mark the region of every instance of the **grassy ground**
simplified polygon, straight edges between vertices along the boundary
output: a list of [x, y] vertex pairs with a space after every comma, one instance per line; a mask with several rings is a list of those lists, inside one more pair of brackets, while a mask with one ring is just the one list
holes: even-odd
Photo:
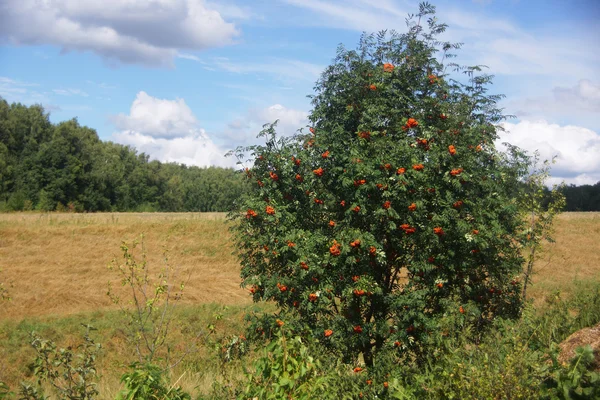
[[[91, 332], [91, 337], [103, 346], [96, 363], [99, 374], [100, 399], [114, 399], [121, 386], [119, 378], [127, 370], [127, 366], [138, 359], [131, 346], [126, 341], [125, 325], [126, 320], [117, 310], [88, 312], [64, 316], [30, 317], [19, 321], [13, 319], [0, 322], [0, 378], [15, 390], [21, 380], [36, 381], [28, 367], [35, 357], [35, 351], [29, 346], [30, 332], [35, 331], [41, 338], [53, 340], [59, 347], [64, 348], [71, 346], [75, 347], [80, 344], [85, 330], [82, 326], [89, 324], [98, 330]], [[244, 315], [255, 310], [262, 310], [266, 306], [225, 306], [214, 303], [198, 305], [184, 305], [178, 308], [174, 316], [175, 323], [170, 330], [168, 342], [172, 344], [171, 364], [175, 363], [185, 354], [185, 358], [170, 373], [170, 379], [191, 393], [208, 393], [214, 381], [225, 382], [230, 374], [240, 377], [240, 366], [220, 363], [219, 349], [233, 337], [238, 336], [244, 332]], [[208, 329], [208, 325], [214, 325], [214, 334]], [[158, 360], [157, 364], [164, 366], [165, 362]]]
[[130, 242], [144, 234], [144, 242], [148, 255], [149, 269], [156, 271], [164, 265], [163, 249], [168, 249], [169, 263], [178, 269], [181, 277], [189, 275], [184, 300], [185, 304], [199, 304], [211, 302], [242, 305], [250, 302], [249, 298], [239, 286], [240, 281], [238, 264], [232, 254], [233, 250], [224, 213], [129, 213], [125, 214], [0, 214], [0, 267], [2, 279], [13, 286], [10, 291], [14, 300], [0, 308], [0, 318], [22, 318], [30, 316], [64, 315], [86, 311], [106, 310], [112, 307], [106, 294], [107, 282], [118, 280], [118, 275], [106, 268], [113, 258], [121, 258], [120, 244], [124, 241]]
[[[190, 213], [172, 214], [0, 214], [0, 282], [7, 282], [12, 301], [0, 303], [0, 380], [4, 379], [13, 387], [30, 374], [26, 367], [34, 355], [28, 344], [29, 332], [34, 330], [64, 346], [80, 342], [82, 323], [90, 323], [99, 329], [94, 336], [105, 348], [100, 360], [102, 398], [113, 398], [119, 387], [118, 377], [125, 369], [124, 363], [136, 360], [123, 340], [123, 320], [106, 295], [107, 281], [118, 282], [118, 275], [106, 267], [113, 259], [122, 257], [119, 247], [123, 241], [131, 242], [143, 233], [150, 269], [157, 272], [164, 263], [163, 249], [168, 249], [169, 263], [189, 278], [178, 317], [181, 322], [172, 329], [172, 341], [179, 351], [185, 351], [195, 333], [200, 334], [196, 353], [173, 371], [173, 378], [193, 393], [207, 393], [214, 380], [224, 381], [232, 370], [239, 375], [239, 368], [232, 367], [222, 368], [215, 349], [219, 344], [243, 331], [243, 315], [253, 308], [248, 295], [239, 286], [239, 266], [234, 256], [225, 216], [217, 213], [199, 214]], [[556, 243], [545, 247], [535, 268], [537, 272], [529, 293], [538, 303], [558, 289], [567, 294], [576, 286], [600, 279], [600, 213], [569, 213], [560, 216], [556, 224]], [[208, 324], [216, 324], [216, 334], [208, 335]]]
[[600, 281], [600, 213], [562, 213], [555, 222], [555, 243], [545, 245], [534, 267], [535, 273], [530, 291], [531, 296], [539, 303], [549, 294], [559, 290], [563, 293], [568, 294], [578, 285]]

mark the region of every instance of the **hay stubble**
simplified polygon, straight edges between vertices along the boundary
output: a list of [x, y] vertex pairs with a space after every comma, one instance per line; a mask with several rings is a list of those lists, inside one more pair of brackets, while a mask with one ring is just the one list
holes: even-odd
[[[183, 274], [190, 273], [183, 302], [189, 304], [215, 303], [245, 305], [251, 303], [247, 292], [240, 288], [239, 264], [233, 254], [233, 246], [224, 213], [210, 213], [35, 214], [0, 214], [0, 278], [11, 286], [10, 293], [13, 299], [0, 308], [0, 318], [21, 318], [33, 316], [62, 315], [114, 308], [105, 292], [109, 280], [118, 285], [118, 275], [107, 268], [112, 259], [121, 257], [120, 246], [122, 241], [131, 242], [143, 233], [150, 269], [156, 273], [163, 264], [163, 249], [169, 249], [169, 262]], [[535, 268], [534, 284], [530, 290], [530, 295], [540, 302], [547, 294], [559, 289], [568, 293], [575, 281], [600, 280], [600, 213], [566, 213], [560, 215], [556, 222], [555, 244], [545, 245]], [[135, 254], [140, 255], [139, 246]]]
[[[181, 278], [176, 282], [187, 280], [183, 303], [194, 304], [215, 302], [225, 304], [248, 304], [250, 300], [245, 291], [240, 288], [239, 264], [232, 254], [233, 249], [224, 214], [213, 213], [141, 214], [0, 214], [0, 267], [2, 280], [9, 284], [12, 300], [0, 307], [0, 317], [17, 318], [47, 315], [64, 315], [114, 307], [106, 294], [108, 281], [113, 281], [113, 285], [119, 286], [119, 274], [106, 268], [114, 257], [121, 262], [120, 244], [124, 241], [131, 243], [143, 234], [150, 271], [157, 273], [164, 264], [163, 250], [168, 249], [169, 264], [177, 268]], [[141, 246], [134, 251], [140, 260]]]

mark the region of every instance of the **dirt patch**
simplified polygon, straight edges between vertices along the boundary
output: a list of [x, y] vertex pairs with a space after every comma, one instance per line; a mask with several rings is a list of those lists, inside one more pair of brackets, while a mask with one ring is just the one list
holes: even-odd
[[596, 325], [596, 326], [579, 330], [571, 335], [560, 344], [560, 349], [559, 362], [564, 363], [568, 363], [575, 355], [575, 351], [578, 347], [583, 346], [590, 345], [594, 351], [595, 361], [595, 370], [600, 370], [600, 324]]

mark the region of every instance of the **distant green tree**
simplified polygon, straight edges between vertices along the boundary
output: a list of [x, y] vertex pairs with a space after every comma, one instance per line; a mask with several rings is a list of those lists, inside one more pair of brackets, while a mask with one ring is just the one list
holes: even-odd
[[561, 190], [566, 198], [566, 211], [600, 211], [600, 181], [593, 185], [585, 185], [577, 186], [572, 184], [564, 187]]
[[9, 164], [9, 154], [8, 149], [4, 143], [0, 143], [0, 202], [5, 202], [8, 198], [8, 189], [11, 183], [12, 173], [11, 174], [12, 165]]
[[81, 125], [74, 119], [56, 124], [50, 123], [49, 116], [41, 106], [10, 105], [0, 98], [0, 210], [19, 210], [35, 208], [45, 211], [64, 209], [79, 211], [227, 211], [248, 187], [241, 176], [232, 169], [212, 167], [207, 168], [189, 167], [181, 164], [150, 161], [149, 156], [138, 152], [132, 147], [101, 141], [94, 130]]

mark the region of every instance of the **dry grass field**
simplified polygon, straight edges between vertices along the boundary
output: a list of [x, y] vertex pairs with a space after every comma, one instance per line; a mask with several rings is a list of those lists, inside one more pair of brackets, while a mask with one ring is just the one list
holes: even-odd
[[[183, 302], [190, 304], [216, 303], [244, 305], [250, 303], [249, 296], [240, 288], [239, 267], [235, 258], [224, 213], [140, 213], [106, 214], [0, 214], [0, 277], [9, 287], [13, 300], [0, 308], [0, 318], [21, 318], [33, 316], [62, 315], [107, 309], [113, 307], [106, 294], [107, 281], [118, 282], [117, 273], [106, 268], [112, 259], [121, 257], [120, 246], [123, 241], [131, 242], [143, 234], [150, 268], [156, 271], [164, 265], [163, 249], [168, 249], [169, 263], [190, 276]], [[576, 281], [600, 280], [600, 213], [564, 213], [556, 221], [556, 244], [546, 245], [535, 267], [536, 273], [530, 295], [540, 301], [547, 294], [559, 289], [567, 293]], [[136, 254], [141, 254], [138, 246]]]
[[[216, 213], [128, 213], [120, 214], [0, 214], [0, 277], [9, 287], [12, 300], [0, 306], [0, 318], [22, 318], [31, 316], [60, 315], [110, 308], [112, 304], [106, 294], [108, 280], [113, 281], [118, 287], [118, 274], [106, 268], [113, 258], [122, 259], [120, 246], [123, 241], [130, 243], [143, 234], [150, 270], [157, 272], [164, 265], [163, 250], [168, 249], [169, 264], [177, 268], [182, 276], [190, 274], [184, 296], [184, 303], [195, 304], [214, 302], [225, 304], [246, 304], [251, 301], [240, 285], [239, 268], [235, 258], [224, 214]], [[135, 253], [138, 257], [142, 251], [139, 245]]]
[[[243, 317], [252, 304], [248, 295], [240, 286], [239, 265], [234, 257], [225, 215], [220, 213], [56, 214], [16, 213], [0, 215], [0, 280], [8, 287], [12, 300], [0, 302], [0, 378], [16, 389], [20, 380], [32, 378], [27, 366], [36, 355], [28, 344], [30, 331], [34, 330], [64, 346], [80, 342], [82, 323], [91, 323], [98, 328], [97, 338], [105, 347], [98, 366], [100, 371], [108, 371], [100, 376], [101, 399], [114, 398], [120, 387], [119, 378], [133, 357], [121, 331], [121, 318], [106, 294], [108, 280], [118, 284], [118, 274], [106, 268], [113, 259], [121, 260], [120, 244], [124, 241], [129, 243], [143, 235], [150, 270], [156, 272], [164, 265], [163, 249], [169, 249], [169, 263], [190, 276], [177, 319], [194, 326], [193, 331], [203, 331], [208, 324], [215, 324], [218, 333], [214, 340], [219, 341], [243, 333]], [[600, 213], [570, 213], [560, 215], [556, 223], [556, 243], [545, 246], [535, 267], [534, 283], [529, 292], [538, 304], [543, 303], [545, 297], [558, 290], [568, 295], [572, 289], [600, 279]], [[234, 378], [242, 376], [240, 367], [221, 368], [209, 346], [204, 346], [185, 364], [172, 371], [173, 377], [190, 393], [208, 393], [214, 381], [224, 381], [226, 374], [234, 374]], [[175, 344], [184, 345], [190, 340], [178, 324], [171, 339]], [[215, 320], [215, 314], [223, 314], [223, 319]], [[141, 254], [139, 247], [135, 250], [136, 258]]]
[[559, 290], [563, 293], [567, 294], [577, 285], [600, 281], [600, 213], [562, 213], [555, 222], [555, 243], [545, 245], [534, 267], [535, 274], [533, 279], [534, 283], [530, 290], [530, 294], [538, 302], [542, 301], [545, 296]]

